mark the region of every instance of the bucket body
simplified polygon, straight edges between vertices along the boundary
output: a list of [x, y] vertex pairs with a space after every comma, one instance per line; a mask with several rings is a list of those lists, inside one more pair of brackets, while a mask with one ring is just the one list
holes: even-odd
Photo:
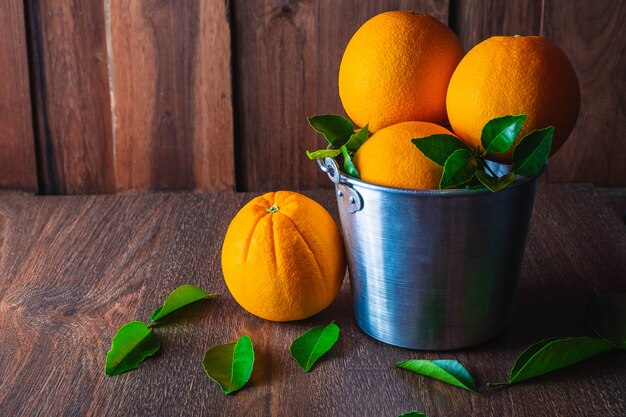
[[486, 190], [409, 190], [386, 187], [364, 182], [341, 173], [333, 159], [328, 158], [319, 165], [334, 182], [347, 255], [356, 319], [360, 328], [375, 339], [401, 347], [424, 350], [442, 350], [463, 348], [484, 342], [502, 333], [510, 323], [515, 292], [523, 255], [536, 189], [536, 177], [519, 179], [512, 185], [496, 193]]

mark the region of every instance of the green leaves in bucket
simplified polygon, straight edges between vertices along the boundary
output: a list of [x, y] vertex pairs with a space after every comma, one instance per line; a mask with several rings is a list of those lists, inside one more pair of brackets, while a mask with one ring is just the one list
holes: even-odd
[[369, 129], [368, 131], [369, 126], [367, 123], [363, 128], [359, 130], [355, 133], [351, 135], [349, 139], [345, 144], [346, 149], [353, 154], [357, 151], [360, 147], [369, 137]]
[[307, 151], [306, 152], [308, 158], [313, 160], [318, 159], [323, 159], [327, 157], [335, 157], [342, 154], [342, 151], [339, 149], [327, 149], [323, 150], [319, 150], [311, 152]]
[[590, 337], [556, 338], [544, 340], [531, 345], [517, 357], [511, 369], [507, 381], [498, 383], [487, 383], [489, 387], [515, 384], [568, 366], [608, 351], [616, 349], [616, 345], [605, 339]]
[[358, 170], [352, 161], [352, 157], [369, 137], [368, 125], [367, 125], [355, 132], [355, 126], [347, 119], [338, 115], [316, 115], [308, 118], [308, 121], [312, 128], [323, 135], [329, 144], [329, 149], [318, 150], [311, 152], [307, 150], [306, 152], [308, 159], [323, 159], [329, 157], [334, 158], [341, 155], [343, 160], [343, 168], [344, 172], [356, 178], [359, 178]]
[[427, 415], [420, 412], [414, 411], [410, 411], [397, 416], [400, 417], [428, 417]]
[[515, 173], [511, 172], [501, 177], [493, 177], [482, 171], [477, 170], [475, 174], [476, 178], [486, 187], [493, 192], [499, 191], [516, 181], [516, 177]]
[[[411, 140], [418, 150], [435, 163], [444, 167], [439, 184], [439, 189], [458, 188], [477, 189], [484, 188], [497, 192], [516, 182], [517, 175], [530, 177], [538, 174], [547, 162], [552, 143], [554, 128], [551, 126], [531, 132], [519, 141], [512, 152], [513, 163], [510, 172], [498, 176], [487, 164], [486, 159], [498, 160], [496, 155], [511, 151], [527, 117], [524, 113], [518, 115], [507, 115], [489, 120], [484, 126], [481, 133], [481, 146], [472, 149], [460, 139], [448, 134], [437, 134]], [[315, 115], [307, 119], [313, 129], [324, 136], [330, 148], [305, 153], [311, 159], [337, 158], [341, 156], [343, 161], [339, 164], [347, 174], [359, 179], [359, 172], [351, 159], [369, 136], [368, 125], [355, 132], [355, 126], [351, 121], [339, 115]]]
[[617, 345], [620, 349], [626, 349], [626, 293], [602, 295], [594, 293], [590, 302], [588, 314], [590, 324], [597, 335], [609, 340]]
[[527, 176], [533, 176], [540, 172], [547, 162], [551, 147], [554, 130], [554, 126], [550, 126], [543, 129], [533, 131], [524, 137], [516, 146], [513, 152], [513, 163], [512, 170], [517, 174]]
[[355, 128], [351, 121], [339, 115], [326, 114], [328, 115], [317, 115], [309, 117], [308, 120], [309, 125], [316, 131], [322, 134], [333, 148], [338, 149], [347, 142], [353, 133]]
[[489, 121], [484, 125], [481, 135], [481, 143], [484, 149], [484, 154], [507, 152], [513, 144], [520, 131], [527, 116], [524, 113], [519, 115], [512, 115], [496, 118]]
[[464, 366], [456, 360], [447, 359], [437, 360], [418, 360], [414, 359], [396, 364], [398, 368], [405, 369], [446, 383], [469, 391], [474, 393], [478, 393], [474, 379]]
[[163, 304], [155, 310], [151, 317], [151, 324], [176, 310], [177, 310], [185, 306], [200, 300], [217, 296], [220, 294], [209, 294], [200, 288], [193, 285], [184, 285], [177, 288], [171, 292]]
[[326, 353], [334, 346], [338, 339], [340, 331], [339, 327], [332, 321], [330, 324], [317, 327], [305, 333], [293, 341], [290, 347], [290, 353], [292, 357], [305, 372], [309, 372], [316, 361]]
[[487, 160], [496, 158], [498, 154], [509, 152], [521, 130], [526, 117], [525, 113], [518, 115], [509, 115], [492, 119], [486, 123], [482, 130], [481, 139], [481, 146], [473, 149], [456, 137], [446, 134], [439, 134], [411, 140], [418, 150], [435, 163], [444, 167], [439, 185], [439, 189], [458, 188], [465, 188], [469, 189], [486, 188], [494, 192], [504, 189], [516, 181], [517, 175], [532, 176], [538, 174], [545, 165], [549, 154], [554, 127], [550, 127], [532, 132], [524, 137], [516, 146], [513, 152], [513, 165], [510, 171], [501, 176], [496, 174], [488, 165]]
[[229, 394], [241, 389], [249, 380], [251, 375], [254, 363], [254, 351], [252, 342], [249, 336], [243, 336], [237, 342], [215, 346], [207, 350], [204, 355], [202, 364], [207, 376], [219, 384], [225, 394]]
[[454, 136], [446, 134], [435, 134], [422, 138], [410, 140], [424, 155], [438, 165], [443, 167], [446, 161], [456, 150], [463, 149], [472, 152], [471, 148], [461, 140]]
[[457, 186], [462, 185], [468, 182], [473, 178], [477, 168], [475, 157], [471, 152], [465, 149], [458, 149], [449, 156], [445, 162], [442, 176], [439, 185], [439, 189], [444, 189]]
[[153, 334], [152, 329], [148, 328], [144, 323], [137, 321], [132, 321], [121, 327], [112, 339], [111, 347], [106, 356], [105, 370], [105, 374], [109, 376], [118, 375], [136, 368], [147, 358], [155, 354], [160, 348], [160, 342]]
[[344, 160], [344, 171], [348, 174], [356, 178], [359, 178], [359, 174], [349, 154], [345, 145], [341, 147], [341, 149]]

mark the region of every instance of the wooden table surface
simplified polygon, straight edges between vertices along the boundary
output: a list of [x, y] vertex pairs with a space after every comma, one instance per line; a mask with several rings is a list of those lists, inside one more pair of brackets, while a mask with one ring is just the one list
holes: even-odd
[[[355, 324], [347, 279], [334, 305], [313, 318], [295, 323], [273, 323], [249, 315], [234, 302], [223, 282], [220, 265], [220, 246], [231, 217], [254, 194], [162, 194], [61, 197], [0, 196], [0, 416], [132, 415], [251, 416], [393, 416], [415, 409], [432, 416], [626, 416], [626, 353], [612, 352], [542, 378], [509, 388], [487, 388], [486, 382], [504, 380], [515, 357], [529, 344], [547, 337], [592, 334], [585, 322], [586, 299], [594, 287], [603, 292], [626, 290], [626, 228], [606, 206], [591, 185], [540, 185], [537, 197], [511, 328], [502, 336], [478, 347], [451, 352], [421, 352], [392, 347], [369, 338]], [[171, 290], [187, 282], [224, 295], [218, 299], [200, 302], [174, 314], [155, 330], [162, 342], [162, 350], [135, 370], [113, 378], [104, 375], [105, 356], [112, 336], [121, 325], [132, 320], [146, 320]], [[230, 342], [247, 333], [255, 344], [256, 360], [251, 382], [241, 391], [228, 397], [205, 375], [201, 365], [203, 351], [214, 345]], [[303, 373], [289, 356], [288, 345], [300, 333], [335, 319], [342, 330], [338, 345], [308, 374]], [[476, 378], [482, 397], [394, 367], [396, 362], [412, 358], [451, 358], [460, 360]], [[337, 215], [331, 190], [307, 193]]]

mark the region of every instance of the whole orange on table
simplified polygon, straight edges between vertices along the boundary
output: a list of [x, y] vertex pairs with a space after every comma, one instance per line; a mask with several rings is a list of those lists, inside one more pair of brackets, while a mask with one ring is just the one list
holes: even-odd
[[[507, 115], [527, 114], [526, 120], [517, 141], [531, 131], [553, 125], [555, 129], [551, 154], [558, 150], [570, 134], [576, 122], [580, 107], [580, 89], [575, 72], [567, 57], [560, 48], [545, 38], [537, 36], [495, 36], [480, 43], [467, 53], [452, 75], [447, 93], [447, 110], [450, 123], [456, 135], [475, 149], [481, 142], [482, 127], [491, 119]], [[511, 152], [497, 154], [491, 159], [505, 163], [511, 163]]]
[[390, 11], [374, 16], [360, 27], [348, 43], [340, 64], [338, 85], [340, 98], [347, 114], [360, 128], [368, 124], [371, 132], [404, 121], [425, 121], [444, 124], [447, 120], [445, 104], [446, 91], [453, 72], [463, 55], [461, 43], [452, 30], [432, 16], [408, 11]]
[[222, 248], [222, 267], [225, 280], [229, 290], [237, 302], [250, 313], [265, 319], [275, 321], [289, 321], [307, 318], [329, 306], [336, 296], [342, 283], [346, 268], [343, 241], [335, 221], [323, 207], [312, 199], [298, 193], [278, 190], [255, 198], [242, 207], [233, 219], [227, 231]]

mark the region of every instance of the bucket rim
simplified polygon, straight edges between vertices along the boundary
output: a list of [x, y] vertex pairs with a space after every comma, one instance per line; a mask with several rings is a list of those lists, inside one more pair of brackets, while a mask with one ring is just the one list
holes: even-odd
[[[436, 197], [457, 196], [474, 195], [489, 194], [491, 195], [513, 190], [520, 187], [525, 184], [534, 181], [546, 171], [548, 164], [547, 162], [538, 173], [532, 176], [525, 176], [517, 175], [514, 182], [500, 191], [494, 192], [486, 188], [472, 189], [448, 189], [444, 190], [436, 189], [415, 189], [401, 188], [386, 186], [365, 181], [354, 177], [340, 170], [339, 171], [340, 183], [352, 185], [376, 191], [399, 194], [417, 196], [429, 196]], [[505, 166], [507, 164], [498, 164]]]

